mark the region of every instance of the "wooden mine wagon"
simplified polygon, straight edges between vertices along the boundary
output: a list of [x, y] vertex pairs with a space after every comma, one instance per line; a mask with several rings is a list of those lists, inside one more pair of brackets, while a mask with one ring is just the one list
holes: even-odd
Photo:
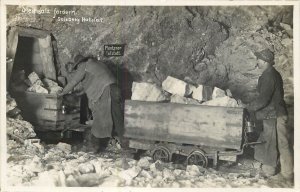
[[36, 130], [45, 131], [62, 131], [69, 129], [81, 131], [88, 127], [84, 124], [80, 122], [80, 98], [78, 98], [72, 106], [73, 110], [65, 110], [67, 113], [63, 113], [63, 107], [70, 108], [67, 103], [65, 98], [58, 98], [56, 94], [46, 94], [31, 92], [27, 91], [27, 87], [22, 86], [22, 82], [16, 85], [16, 82], [21, 80], [19, 73], [23, 71], [27, 75], [34, 71], [40, 78], [46, 78], [57, 82], [62, 76], [60, 71], [61, 65], [58, 56], [57, 42], [51, 32], [32, 28], [27, 28], [19, 26], [14, 26], [7, 29], [7, 45], [6, 49], [7, 53], [7, 58], [10, 58], [10, 61], [6, 63], [7, 81], [7, 89], [11, 95], [15, 98], [18, 106], [21, 110], [22, 117], [27, 121], [33, 124]]
[[[77, 129], [83, 126], [80, 122], [80, 101], [78, 97], [76, 106], [72, 106], [71, 111], [70, 109], [63, 98], [63, 97], [59, 98], [56, 94], [51, 94], [37, 93], [25, 91], [26, 92], [20, 92], [14, 95], [17, 102], [21, 110], [21, 114], [24, 119], [34, 125], [36, 130], [43, 131], [61, 131], [65, 129]], [[70, 110], [64, 108], [66, 107]]]
[[129, 147], [131, 148], [151, 151], [152, 157], [155, 161], [159, 160], [167, 162], [172, 160], [172, 154], [179, 154], [187, 156], [187, 163], [206, 167], [208, 163], [208, 159], [212, 159], [214, 167], [217, 167], [218, 159], [227, 160], [235, 160], [237, 155], [242, 155], [244, 146], [255, 143], [248, 143], [244, 138], [245, 131], [244, 120], [245, 113], [243, 108], [222, 107], [199, 105], [190, 105], [174, 103], [163, 103], [139, 101], [127, 100], [125, 103], [125, 130], [124, 137], [129, 138]]

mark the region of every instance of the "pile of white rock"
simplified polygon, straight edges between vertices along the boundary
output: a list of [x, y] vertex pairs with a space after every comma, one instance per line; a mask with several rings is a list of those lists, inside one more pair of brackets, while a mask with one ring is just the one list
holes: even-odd
[[207, 86], [201, 85], [192, 85], [174, 77], [168, 76], [162, 83], [162, 87], [160, 87], [155, 84], [143, 82], [133, 82], [132, 89], [132, 95], [131, 99], [134, 100], [146, 101], [167, 102], [188, 104], [201, 105], [217, 106], [232, 107], [239, 107], [239, 106], [236, 100], [232, 98], [232, 96], [229, 89], [225, 91], [216, 87], [209, 89], [207, 89]]
[[55, 94], [60, 91], [62, 91], [63, 88], [58, 85], [57, 83], [52, 80], [45, 78], [41, 80], [38, 75], [34, 72], [32, 72], [28, 77], [31, 86], [27, 89], [27, 91], [32, 92], [40, 93], [51, 94]]

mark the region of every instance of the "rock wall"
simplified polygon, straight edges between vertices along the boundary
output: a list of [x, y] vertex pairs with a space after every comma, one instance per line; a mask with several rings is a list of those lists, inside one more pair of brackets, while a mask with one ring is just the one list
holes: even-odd
[[[112, 7], [104, 6], [100, 7], [78, 6], [36, 6], [30, 8], [41, 9], [49, 9], [51, 14], [36, 14], [22, 13], [23, 6], [8, 6], [8, 27], [17, 25], [38, 28], [52, 31], [53, 35], [57, 40], [60, 64], [64, 65], [77, 53], [95, 56], [103, 54], [103, 44], [122, 43], [126, 44], [124, 57], [104, 58], [113, 68], [121, 82], [124, 90], [130, 90], [132, 80], [136, 81], [153, 82], [161, 86], [162, 81], [169, 75], [191, 83], [215, 86], [224, 89], [229, 88], [235, 98], [240, 98], [245, 102], [251, 101], [256, 94], [257, 79], [262, 72], [255, 68], [256, 62], [254, 52], [268, 47], [275, 52], [275, 66], [283, 76], [286, 93], [285, 97], [289, 105], [293, 107], [293, 55], [292, 48], [293, 44], [292, 29], [293, 25], [292, 16], [293, 8], [289, 6], [239, 6], [223, 7], [219, 6], [207, 7]], [[57, 17], [74, 18], [103, 18], [103, 22], [62, 22]], [[53, 18], [53, 9], [74, 10], [76, 15], [57, 15]]]

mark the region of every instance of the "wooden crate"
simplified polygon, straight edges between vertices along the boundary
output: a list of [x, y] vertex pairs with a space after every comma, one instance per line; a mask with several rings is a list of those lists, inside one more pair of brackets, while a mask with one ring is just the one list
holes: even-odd
[[213, 147], [233, 149], [240, 149], [242, 144], [243, 115], [244, 111], [242, 108], [219, 107], [199, 105], [190, 105], [174, 103], [162, 103], [126, 100], [125, 103], [125, 112], [124, 116], [125, 124], [125, 137], [135, 139], [141, 139], [153, 141], [163, 141], [206, 146]]
[[75, 124], [80, 122], [80, 113], [70, 114], [62, 114], [62, 109], [61, 109], [63, 101], [62, 102], [62, 97], [57, 97], [57, 95], [51, 94], [44, 94], [31, 92], [22, 92], [15, 94], [15, 98], [19, 107], [23, 113], [21, 114], [25, 120], [42, 129], [55, 130], [61, 130], [70, 125]]

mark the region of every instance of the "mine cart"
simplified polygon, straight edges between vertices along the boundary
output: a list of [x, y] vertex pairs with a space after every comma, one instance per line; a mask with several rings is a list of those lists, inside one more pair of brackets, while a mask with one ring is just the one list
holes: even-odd
[[217, 167], [218, 159], [222, 160], [235, 161], [237, 155], [241, 155], [245, 146], [251, 144], [258, 144], [256, 143], [249, 143], [246, 132], [252, 127], [247, 125], [245, 120], [246, 116], [243, 108], [238, 108], [200, 105], [190, 105], [174, 103], [162, 103], [126, 100], [125, 105], [125, 137], [129, 139], [129, 147], [131, 148], [150, 151], [154, 161], [159, 160], [166, 162], [171, 161], [173, 153], [187, 156], [187, 164], [193, 164], [206, 167], [209, 159], [213, 159], [213, 166]]
[[82, 129], [86, 127], [86, 125], [80, 124], [80, 98], [71, 98], [78, 101], [74, 104], [74, 100], [72, 103], [73, 105], [68, 105], [68, 99], [61, 97], [59, 97], [55, 94], [47, 94], [24, 91], [24, 92], [15, 93], [15, 98], [22, 112], [21, 114], [24, 119], [34, 125], [36, 130], [43, 131], [57, 131], [76, 130], [80, 131]]
[[[58, 82], [59, 78], [61, 78], [60, 67], [57, 50], [57, 43], [53, 35], [48, 31], [30, 28], [26, 28], [18, 26], [8, 28], [7, 33], [7, 58], [11, 58], [7, 64], [7, 89], [9, 92], [15, 99], [18, 105], [21, 110], [21, 114], [24, 119], [34, 125], [36, 130], [47, 131], [59, 131], [63, 132], [69, 129], [81, 131], [88, 126], [80, 122], [80, 99], [72, 96], [67, 96], [63, 98], [58, 98], [56, 94], [49, 94], [30, 92], [27, 89], [23, 84], [22, 74], [28, 75], [32, 72], [34, 72], [40, 77], [46, 78], [55, 82]], [[73, 97], [73, 103], [68, 98]]]

